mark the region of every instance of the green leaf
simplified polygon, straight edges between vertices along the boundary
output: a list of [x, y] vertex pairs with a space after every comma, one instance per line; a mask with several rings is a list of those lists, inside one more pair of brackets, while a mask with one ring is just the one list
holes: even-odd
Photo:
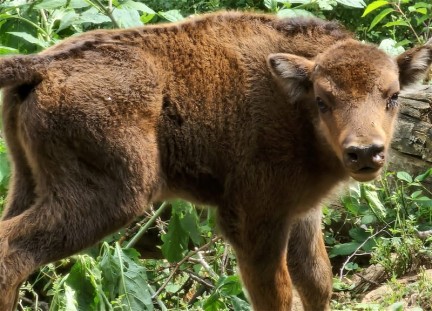
[[60, 22], [58, 29], [56, 31], [57, 33], [73, 25], [76, 20], [78, 20], [79, 16], [74, 10], [68, 10], [67, 12], [66, 10], [59, 20]]
[[398, 179], [406, 182], [409, 183], [413, 182], [413, 180], [410, 174], [406, 172], [400, 171], [402, 172], [397, 172], [396, 176]]
[[370, 237], [370, 233], [361, 228], [357, 227], [350, 229], [349, 232], [350, 237], [351, 237], [357, 242], [361, 243], [363, 242]]
[[111, 19], [107, 16], [98, 12], [99, 11], [95, 8], [93, 7], [81, 13], [79, 19], [75, 22], [79, 24], [81, 23], [85, 23], [98, 24], [107, 23], [111, 22]]
[[5, 46], [1, 46], [0, 44], [0, 55], [14, 54], [18, 54], [19, 52], [19, 50], [17, 49]]
[[279, 1], [273, 0], [264, 0], [264, 6], [268, 8], [271, 12], [276, 12], [277, 10], [277, 2]]
[[376, 16], [375, 17], [371, 23], [371, 24], [368, 30], [369, 31], [375, 27], [384, 17], [393, 12], [394, 12], [394, 9], [392, 8], [388, 8], [382, 11]]
[[129, 8], [137, 10], [148, 14], [152, 14], [154, 15], [157, 13], [149, 7], [143, 3], [134, 1], [127, 1], [123, 3], [122, 4], [121, 6], [125, 8]]
[[404, 304], [405, 306], [404, 302], [397, 302], [393, 304], [389, 307], [389, 310], [392, 311], [403, 311], [404, 309]]
[[79, 309], [77, 307], [77, 300], [76, 293], [71, 287], [66, 284], [64, 284], [64, 288], [65, 292], [64, 294], [65, 300], [65, 311], [79, 311]]
[[229, 296], [233, 295], [236, 296], [243, 292], [242, 289], [242, 285], [240, 281], [240, 279], [238, 275], [230, 275], [232, 276], [225, 277], [221, 277], [219, 281], [219, 283], [220, 283], [218, 287], [220, 290], [221, 294], [225, 296]]
[[420, 2], [416, 2], [414, 5], [415, 8], [432, 8], [432, 4], [430, 3]]
[[174, 22], [179, 21], [184, 19], [179, 10], [169, 10], [171, 11], [162, 12], [158, 12], [158, 15], [171, 22]]
[[90, 3], [88, 1], [84, 0], [70, 0], [68, 7], [74, 9], [80, 9], [85, 8], [90, 6]]
[[141, 21], [140, 16], [137, 10], [121, 6], [122, 7], [115, 8], [112, 13], [114, 18], [118, 23], [121, 28], [128, 28], [132, 27], [141, 26], [143, 25]]
[[168, 226], [167, 233], [162, 236], [163, 245], [162, 245], [161, 249], [164, 256], [169, 262], [175, 262], [180, 261], [183, 257], [187, 250], [189, 238], [189, 234], [182, 228], [179, 214], [173, 212]]
[[251, 309], [251, 308], [250, 304], [246, 301], [236, 296], [230, 296], [229, 298], [231, 302], [233, 310], [236, 311], [250, 311]]
[[427, 9], [425, 8], [417, 8], [416, 11], [421, 14], [426, 15], [427, 13]]
[[383, 204], [380, 200], [377, 192], [373, 190], [365, 189], [365, 193], [364, 191], [365, 198], [368, 203], [370, 207], [374, 212], [376, 214], [383, 218], [385, 217], [387, 213], [385, 208]]
[[193, 210], [188, 211], [180, 220], [182, 228], [189, 234], [189, 236], [195, 245], [199, 245], [202, 241], [199, 228], [198, 217], [194, 208], [191, 209]]
[[[139, 254], [133, 249], [121, 249], [118, 243], [114, 249], [110, 247], [105, 242], [103, 246], [104, 251], [100, 263], [100, 267], [104, 282], [104, 289], [108, 294], [110, 300], [120, 299], [123, 306], [128, 310], [142, 310], [150, 311], [154, 309], [149, 288], [145, 267], [139, 264], [138, 258]], [[82, 310], [95, 310], [90, 308]]]
[[73, 290], [77, 305], [79, 310], [90, 310], [95, 308], [94, 299], [97, 290], [94, 285], [99, 281], [94, 281], [92, 282], [91, 278], [98, 278], [100, 282], [100, 274], [95, 271], [95, 263], [94, 259], [87, 255], [78, 255], [76, 257], [77, 261], [73, 266], [68, 276], [65, 281], [65, 284]]
[[362, 0], [335, 0], [339, 3], [349, 7], [360, 8], [364, 8], [366, 5], [364, 1]]
[[417, 190], [419, 191], [416, 191], [411, 194], [411, 198], [414, 199], [418, 197], [418, 196], [422, 194], [423, 191], [421, 190]]
[[367, 6], [362, 16], [363, 17], [367, 15], [372, 12], [378, 8], [388, 4], [390, 3], [387, 1], [382, 0], [378, 0], [371, 3]]
[[22, 32], [8, 32], [8, 33], [21, 38], [25, 40], [30, 43], [37, 45], [44, 48], [48, 47], [49, 44], [46, 42], [37, 38], [36, 38], [30, 34]]
[[203, 305], [204, 310], [207, 311], [216, 311], [225, 310], [226, 308], [225, 304], [221, 301], [220, 296], [219, 294], [215, 293], [211, 295], [210, 296], [210, 297], [206, 299]]
[[277, 16], [282, 17], [280, 18], [303, 17], [314, 17], [314, 14], [306, 10], [300, 9], [282, 9], [277, 12]]
[[347, 242], [349, 243], [345, 243], [336, 245], [330, 250], [329, 255], [330, 258], [337, 256], [343, 256], [350, 255], [356, 251], [360, 245], [360, 243], [356, 242]]
[[376, 216], [372, 214], [368, 214], [370, 215], [366, 215], [361, 218], [361, 224], [367, 225], [370, 224], [375, 223], [377, 220]]
[[398, 47], [407, 45], [411, 44], [411, 41], [407, 39], [403, 39], [405, 40], [400, 41], [395, 45], [394, 46], [395, 48], [399, 48]]
[[148, 310], [150, 311], [154, 309], [148, 283], [147, 282], [146, 269], [134, 261], [133, 256], [136, 256], [136, 251], [128, 249], [122, 250], [117, 242], [115, 249], [115, 255], [119, 263], [120, 268], [119, 293], [123, 299], [122, 298], [122, 303], [128, 306], [129, 310]]
[[347, 209], [352, 215], [356, 216], [359, 214], [360, 206], [360, 205], [357, 199], [347, 195], [342, 198], [342, 203], [346, 210]]
[[359, 267], [357, 263], [355, 263], [349, 262], [349, 263], [345, 265], [345, 270], [350, 271], [357, 270]]
[[432, 175], [432, 168], [431, 168], [426, 171], [426, 172], [415, 177], [415, 181], [420, 182], [424, 181], [426, 179], [430, 176]]
[[67, 0], [45, 0], [40, 2], [33, 7], [36, 9], [53, 9], [65, 6], [67, 2]]
[[405, 21], [401, 20], [397, 20], [395, 21], [389, 22], [384, 25], [384, 27], [400, 26], [404, 26], [409, 27], [409, 24]]

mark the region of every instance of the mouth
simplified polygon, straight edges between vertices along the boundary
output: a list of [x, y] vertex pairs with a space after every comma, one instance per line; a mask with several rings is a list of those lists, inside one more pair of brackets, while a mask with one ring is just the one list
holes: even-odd
[[378, 177], [381, 171], [381, 168], [365, 167], [362, 168], [354, 171], [350, 171], [349, 175], [354, 179], [357, 181], [361, 182], [365, 182], [374, 180], [377, 176]]

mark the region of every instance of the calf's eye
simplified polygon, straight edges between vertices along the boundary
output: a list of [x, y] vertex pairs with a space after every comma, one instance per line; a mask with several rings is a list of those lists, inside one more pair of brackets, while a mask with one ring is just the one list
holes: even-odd
[[398, 99], [399, 93], [397, 92], [392, 95], [392, 96], [387, 99], [387, 103], [386, 107], [387, 109], [394, 108], [398, 105]]
[[320, 111], [320, 112], [324, 113], [328, 111], [329, 109], [329, 108], [325, 103], [320, 97], [316, 97], [316, 102], [318, 107]]

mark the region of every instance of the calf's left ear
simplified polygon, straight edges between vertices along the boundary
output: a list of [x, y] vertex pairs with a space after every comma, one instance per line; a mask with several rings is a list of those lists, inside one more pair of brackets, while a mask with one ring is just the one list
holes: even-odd
[[300, 56], [293, 55], [293, 54], [278, 53], [276, 54], [270, 54], [267, 59], [268, 66], [273, 77], [286, 93], [289, 97], [291, 101], [295, 101], [298, 98], [306, 93], [311, 88], [312, 84], [310, 77], [314, 64], [314, 62]]
[[431, 40], [425, 45], [420, 47], [416, 47], [406, 51], [397, 57], [396, 59], [399, 69], [399, 76], [400, 88], [402, 89], [423, 79], [428, 69], [432, 62], [432, 44]]

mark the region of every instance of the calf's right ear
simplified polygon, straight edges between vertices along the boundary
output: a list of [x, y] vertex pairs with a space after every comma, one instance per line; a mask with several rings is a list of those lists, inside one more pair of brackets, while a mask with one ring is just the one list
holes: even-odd
[[429, 40], [425, 45], [420, 47], [416, 47], [406, 51], [400, 55], [396, 59], [399, 69], [399, 76], [400, 88], [403, 89], [415, 83], [420, 81], [424, 78], [425, 74], [432, 62], [432, 40]]
[[294, 101], [309, 91], [312, 86], [311, 75], [315, 63], [303, 57], [284, 53], [278, 53], [276, 54], [270, 54], [267, 59], [268, 66], [273, 77], [288, 95], [291, 101]]

